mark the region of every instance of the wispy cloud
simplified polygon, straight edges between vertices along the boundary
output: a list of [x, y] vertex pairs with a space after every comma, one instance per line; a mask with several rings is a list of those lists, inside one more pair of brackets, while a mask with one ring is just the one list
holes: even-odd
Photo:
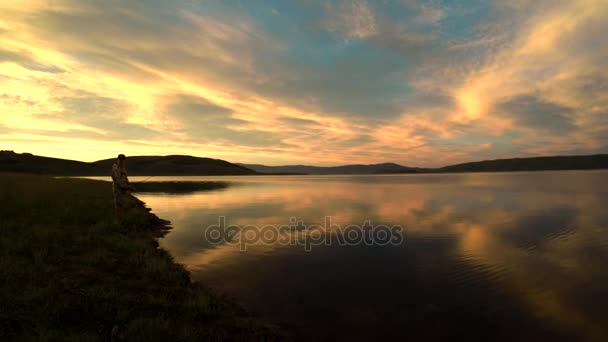
[[375, 15], [366, 0], [356, 0], [354, 1], [342, 1], [336, 5], [330, 2], [327, 3], [327, 16], [323, 22], [325, 29], [342, 37], [346, 40], [355, 39], [364, 39], [376, 35], [378, 31]]
[[85, 160], [102, 159], [121, 151], [132, 154], [188, 153], [244, 162], [330, 164], [393, 161], [411, 165], [430, 166], [484, 158], [561, 153], [585, 153], [608, 152], [608, 46], [602, 42], [608, 29], [608, 4], [603, 0], [471, 2], [467, 7], [439, 1], [344, 1], [281, 3], [263, 10], [216, 2], [68, 1], [3, 2], [0, 6], [0, 106], [2, 148]]

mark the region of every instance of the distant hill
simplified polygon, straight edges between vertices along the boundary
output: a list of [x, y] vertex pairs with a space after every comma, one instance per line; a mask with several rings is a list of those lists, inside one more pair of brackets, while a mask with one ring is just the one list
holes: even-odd
[[288, 173], [311, 174], [368, 174], [391, 173], [437, 173], [460, 172], [485, 172], [518, 171], [565, 170], [600, 169], [608, 169], [608, 154], [600, 154], [585, 156], [555, 156], [488, 160], [458, 164], [437, 168], [426, 168], [408, 167], [392, 163], [364, 165], [349, 165], [329, 167], [323, 167], [303, 165], [268, 166], [257, 164], [237, 164], [249, 168], [261, 173]]
[[393, 163], [383, 163], [381, 164], [375, 164], [363, 165], [359, 164], [339, 166], [330, 167], [326, 167], [302, 165], [268, 166], [257, 164], [237, 164], [262, 173], [280, 173], [303, 174], [368, 174], [391, 173], [416, 173], [424, 171], [423, 169], [408, 167]]
[[[184, 155], [171, 155], [167, 156], [138, 156], [128, 157], [126, 161], [127, 168], [129, 175], [249, 175], [258, 173], [251, 169], [219, 159], [203, 158]], [[110, 170], [111, 166], [114, 162], [115, 158], [103, 160], [92, 163], [106, 170]]]
[[608, 154], [597, 154], [599, 155], [577, 156], [558, 156], [540, 157], [520, 158], [489, 160], [452, 165], [434, 169], [433, 172], [487, 172], [510, 171], [529, 171], [552, 170], [571, 170], [594, 169], [608, 169]]
[[[244, 175], [257, 174], [252, 170], [220, 159], [202, 158], [178, 155], [168, 156], [144, 156], [128, 157], [126, 162], [129, 175], [135, 176], [140, 175]], [[38, 156], [27, 153], [18, 154], [11, 151], [0, 151], [0, 172], [11, 172], [73, 176], [103, 176], [110, 175], [111, 166], [115, 159], [108, 159], [90, 163]]]
[[[390, 163], [363, 165], [358, 164], [328, 167], [301, 165], [269, 166], [257, 164], [235, 164], [219, 159], [203, 158], [184, 155], [154, 156], [133, 156], [127, 158], [127, 168], [129, 175], [138, 176], [164, 175], [169, 176], [192, 175], [244, 175], [267, 174], [373, 174], [474, 172], [519, 171], [562, 170], [608, 169], [608, 154], [599, 154], [586, 156], [556, 156], [489, 160], [452, 165], [433, 169], [427, 168], [406, 167], [398, 164]], [[32, 155], [28, 153], [17, 154], [12, 151], [0, 151], [0, 172], [27, 173], [72, 176], [109, 176], [114, 158], [97, 161], [91, 163]]]
[[28, 173], [35, 174], [60, 175], [72, 176], [81, 175], [97, 175], [108, 174], [108, 171], [100, 169], [98, 165], [84, 162], [54, 158], [33, 155], [29, 153], [16, 154], [12, 151], [0, 151], [0, 172]]

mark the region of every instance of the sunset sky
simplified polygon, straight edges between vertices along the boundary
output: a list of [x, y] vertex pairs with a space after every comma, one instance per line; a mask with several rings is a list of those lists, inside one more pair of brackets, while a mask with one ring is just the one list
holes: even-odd
[[0, 3], [0, 149], [87, 161], [110, 158], [122, 153], [129, 155], [187, 154], [247, 163], [332, 165], [356, 163], [394, 162], [411, 166], [438, 166], [474, 160], [544, 155], [608, 153], [608, 0], [510, 0], [424, 1], [420, 0], [336, 1], [215, 1], [179, 0], [121, 1], [5, 0]]

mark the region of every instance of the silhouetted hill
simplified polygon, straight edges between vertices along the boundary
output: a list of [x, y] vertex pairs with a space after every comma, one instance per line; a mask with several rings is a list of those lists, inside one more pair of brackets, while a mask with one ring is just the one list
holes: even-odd
[[[253, 170], [218, 159], [191, 157], [193, 156], [172, 155], [168, 156], [146, 156], [128, 157], [127, 162], [127, 169], [130, 176], [141, 175], [244, 175], [257, 174]], [[11, 151], [0, 151], [0, 172], [11, 172], [55, 175], [76, 176], [109, 176], [111, 172], [111, 166], [115, 158], [97, 161], [90, 163], [62, 159], [37, 156], [27, 153], [18, 154]]]
[[18, 154], [11, 151], [0, 151], [0, 172], [6, 172], [25, 173], [38, 174], [75, 176], [76, 175], [97, 175], [108, 174], [108, 171], [100, 169], [98, 165], [84, 162], [46, 157], [33, 155], [29, 153]]
[[486, 172], [509, 171], [529, 171], [552, 170], [571, 170], [594, 169], [604, 169], [608, 168], [608, 154], [597, 154], [599, 155], [579, 156], [558, 156], [540, 157], [520, 158], [489, 160], [452, 165], [440, 168], [434, 170], [434, 172]]
[[[138, 176], [164, 175], [168, 176], [193, 175], [238, 175], [271, 174], [365, 174], [410, 173], [481, 172], [512, 171], [569, 170], [596, 169], [608, 169], [608, 154], [599, 154], [586, 156], [560, 156], [502, 159], [466, 163], [431, 169], [408, 167], [392, 163], [388, 163], [364, 165], [350, 165], [327, 167], [300, 165], [268, 166], [257, 164], [234, 164], [221, 159], [202, 158], [184, 155], [154, 156], [135, 156], [127, 158], [127, 168], [129, 175]], [[109, 176], [114, 158], [102, 160], [90, 163], [32, 155], [28, 153], [17, 154], [12, 151], [0, 151], [0, 172], [7, 172], [75, 176]]]
[[[184, 155], [170, 155], [168, 156], [138, 156], [128, 157], [126, 161], [129, 175], [232, 175], [247, 175], [256, 174], [256, 172], [248, 168], [219, 159], [203, 158]], [[93, 164], [100, 166], [105, 170], [110, 170], [111, 166], [114, 162], [115, 158], [94, 162]]]
[[237, 164], [262, 173], [279, 173], [314, 174], [367, 174], [390, 173], [415, 173], [419, 172], [423, 169], [407, 167], [393, 163], [384, 163], [378, 164], [363, 165], [359, 164], [339, 166], [329, 167], [325, 167], [302, 165], [268, 166], [257, 164]]
[[424, 168], [408, 167], [392, 163], [364, 165], [350, 165], [330, 167], [323, 167], [303, 165], [268, 166], [257, 164], [238, 164], [262, 173], [289, 173], [312, 174], [362, 174], [395, 173], [436, 173], [459, 172], [484, 172], [562, 170], [603, 169], [608, 169], [608, 154], [600, 154], [585, 156], [554, 156], [489, 160], [465, 163], [436, 168]]

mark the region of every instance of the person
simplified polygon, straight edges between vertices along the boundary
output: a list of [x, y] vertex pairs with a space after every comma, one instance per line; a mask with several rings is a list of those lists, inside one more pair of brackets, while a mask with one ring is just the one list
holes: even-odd
[[119, 154], [116, 161], [112, 166], [112, 171], [113, 189], [115, 209], [116, 219], [118, 224], [122, 224], [124, 220], [124, 216], [125, 198], [128, 190], [132, 190], [133, 189], [129, 183], [125, 167], [125, 160], [126, 158], [124, 154]]

